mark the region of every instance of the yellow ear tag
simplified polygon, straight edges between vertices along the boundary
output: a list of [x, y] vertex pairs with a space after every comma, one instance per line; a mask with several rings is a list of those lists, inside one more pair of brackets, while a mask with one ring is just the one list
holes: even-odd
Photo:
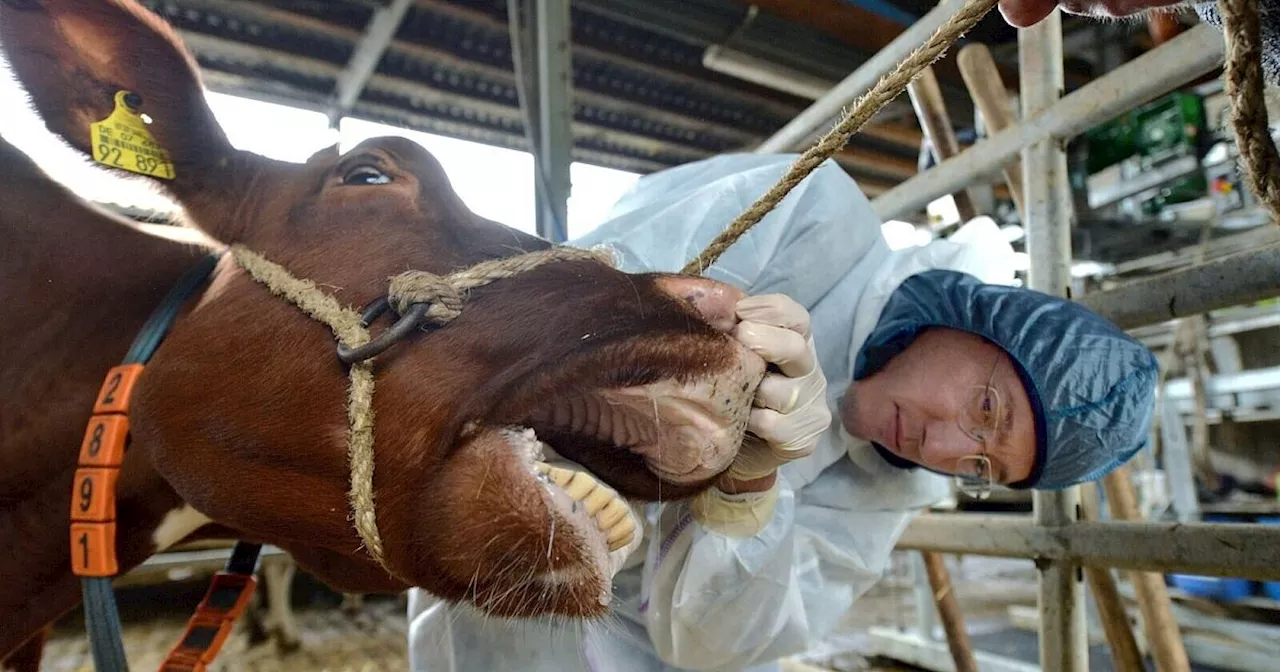
[[116, 92], [114, 99], [115, 107], [107, 119], [90, 124], [93, 159], [100, 164], [162, 179], [174, 179], [175, 171], [167, 151], [158, 144], [148, 131], [146, 123], [126, 100], [134, 95], [124, 90]]

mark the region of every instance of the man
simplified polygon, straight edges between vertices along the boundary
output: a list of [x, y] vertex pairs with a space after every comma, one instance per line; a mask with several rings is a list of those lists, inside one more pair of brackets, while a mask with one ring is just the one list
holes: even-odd
[[[751, 295], [740, 303], [737, 337], [779, 368], [762, 383], [749, 429], [763, 439], [743, 445], [742, 455], [717, 486], [695, 500], [644, 507], [644, 540], [615, 578], [615, 619], [583, 630], [534, 622], [511, 625], [443, 604], [416, 590], [410, 596], [410, 658], [415, 672], [459, 672], [464, 670], [649, 671], [680, 669], [777, 670], [776, 659], [805, 650], [825, 636], [861, 594], [877, 581], [901, 532], [919, 510], [948, 495], [954, 477], [962, 489], [979, 496], [995, 485], [1056, 489], [1100, 477], [1138, 452], [1148, 435], [1157, 369], [1148, 349], [1083, 307], [1043, 294], [996, 283], [1013, 280], [987, 270], [1000, 266], [984, 248], [942, 240], [921, 247], [890, 251], [868, 200], [840, 167], [827, 161], [719, 259], [707, 274], [743, 288]], [[610, 220], [575, 245], [611, 244], [627, 270], [677, 270], [780, 177], [795, 158], [791, 155], [728, 155], [646, 175], [612, 210]]]

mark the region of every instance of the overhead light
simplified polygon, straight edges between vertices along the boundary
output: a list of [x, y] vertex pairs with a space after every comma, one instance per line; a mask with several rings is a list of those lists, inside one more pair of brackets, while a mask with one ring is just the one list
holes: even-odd
[[717, 45], [710, 45], [704, 52], [702, 63], [707, 69], [763, 86], [813, 100], [818, 99], [836, 85], [833, 82], [732, 49]]

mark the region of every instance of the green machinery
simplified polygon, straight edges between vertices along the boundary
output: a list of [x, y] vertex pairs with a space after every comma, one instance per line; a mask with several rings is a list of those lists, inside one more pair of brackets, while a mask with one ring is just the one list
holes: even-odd
[[[1072, 186], [1078, 191], [1089, 192], [1088, 201], [1091, 206], [1123, 200], [1122, 208], [1142, 217], [1157, 217], [1166, 206], [1204, 198], [1209, 192], [1209, 182], [1199, 163], [1209, 146], [1204, 99], [1195, 93], [1175, 92], [1087, 131], [1072, 144]], [[1123, 198], [1109, 198], [1118, 194], [1124, 194]]]

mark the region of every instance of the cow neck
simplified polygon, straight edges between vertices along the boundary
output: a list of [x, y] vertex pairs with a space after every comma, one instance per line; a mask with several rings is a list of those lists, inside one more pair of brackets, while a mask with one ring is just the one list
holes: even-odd
[[[331, 328], [337, 340], [338, 358], [349, 366], [348, 402], [348, 451], [350, 478], [348, 497], [356, 530], [368, 554], [392, 577], [413, 586], [388, 566], [376, 519], [373, 488], [374, 444], [372, 403], [374, 383], [371, 359], [426, 322], [441, 327], [460, 315], [466, 291], [555, 262], [590, 260], [614, 266], [613, 256], [603, 248], [589, 250], [560, 246], [482, 262], [445, 276], [422, 271], [408, 271], [392, 278], [386, 295], [372, 301], [361, 314], [341, 305], [338, 300], [309, 280], [297, 278], [284, 267], [243, 246], [234, 244], [229, 250], [239, 265], [254, 279], [276, 295], [295, 305], [305, 314]], [[400, 314], [394, 325], [375, 338], [367, 327], [388, 308]]]
[[[73, 573], [81, 578], [85, 618], [95, 669], [104, 672], [127, 672], [128, 666], [123, 647], [120, 620], [110, 581], [120, 572], [116, 550], [116, 486], [129, 440], [129, 413], [134, 390], [145, 368], [177, 318], [183, 306], [205, 284], [223, 253], [208, 253], [181, 276], [144, 323], [120, 365], [109, 370], [97, 395], [81, 447], [74, 479], [70, 518], [70, 552]], [[218, 572], [188, 623], [185, 633], [161, 667], [165, 670], [197, 669], [213, 659], [239, 615], [243, 612], [256, 587], [254, 574], [261, 545], [239, 541], [223, 571]]]

